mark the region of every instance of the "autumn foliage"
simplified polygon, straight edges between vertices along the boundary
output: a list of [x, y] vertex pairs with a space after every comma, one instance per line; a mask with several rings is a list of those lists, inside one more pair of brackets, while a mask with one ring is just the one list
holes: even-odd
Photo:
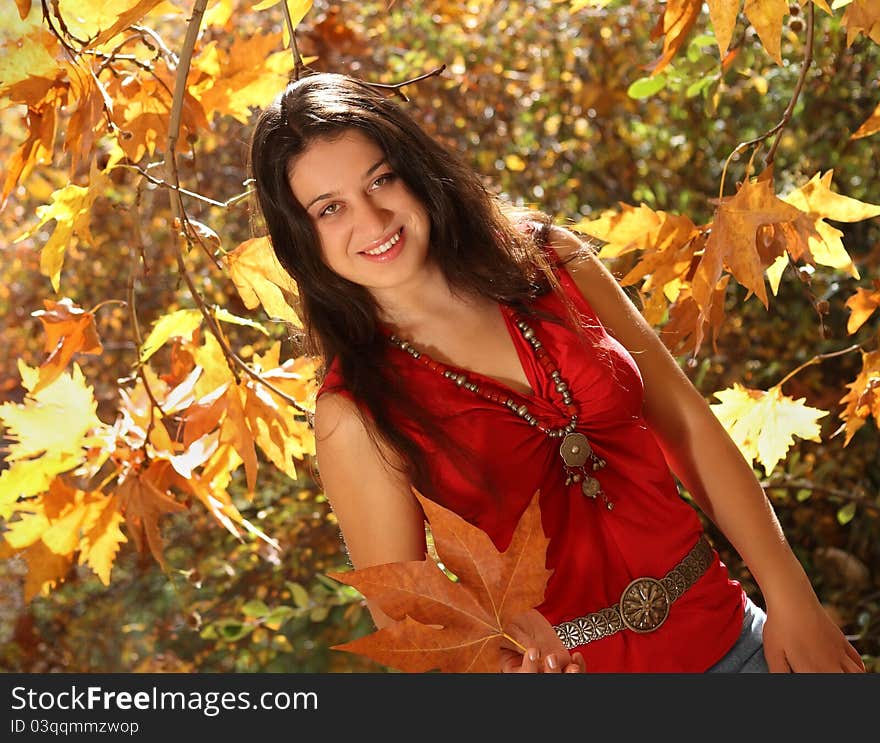
[[[880, 486], [876, 455], [880, 414], [880, 298], [876, 145], [880, 124], [880, 6], [872, 0], [708, 0], [615, 0], [550, 0], [527, 2], [312, 4], [311, 0], [18, 1], [0, 15], [0, 147], [4, 154], [0, 199], [2, 333], [8, 357], [0, 363], [0, 430], [5, 437], [0, 482], [0, 551], [19, 596], [15, 641], [22, 647], [39, 635], [33, 604], [58, 605], [89, 571], [100, 583], [92, 595], [111, 596], [113, 585], [158, 567], [156, 584], [173, 585], [199, 650], [166, 649], [184, 668], [225, 667], [215, 656], [244, 641], [259, 647], [242, 671], [266, 666], [290, 652], [303, 664], [316, 647], [347, 649], [398, 669], [484, 667], [504, 630], [504, 612], [540, 602], [540, 574], [531, 575], [502, 613], [496, 596], [469, 594], [469, 573], [506, 558], [482, 544], [479, 562], [463, 563], [453, 536], [480, 545], [480, 532], [423, 500], [438, 551], [457, 584], [430, 562], [340, 574], [345, 558], [313, 469], [314, 441], [310, 425], [319, 361], [300, 354], [296, 288], [279, 266], [254, 217], [245, 167], [247, 137], [255, 112], [306, 66], [394, 84], [445, 64], [445, 72], [404, 88], [411, 112], [437, 137], [466, 153], [491, 186], [517, 201], [533, 203], [599, 244], [604, 259], [704, 394], [781, 509], [790, 534], [806, 528], [802, 557], [843, 596], [840, 620], [868, 639], [879, 636], [880, 609], [868, 590]], [[360, 597], [376, 590], [378, 603], [405, 625], [345, 643], [370, 627]], [[443, 605], [436, 618], [400, 598], [389, 578], [415, 581]], [[447, 620], [473, 645], [457, 659], [434, 628]], [[403, 660], [394, 645], [433, 649], [413, 664]], [[152, 669], [141, 649], [134, 667]]]

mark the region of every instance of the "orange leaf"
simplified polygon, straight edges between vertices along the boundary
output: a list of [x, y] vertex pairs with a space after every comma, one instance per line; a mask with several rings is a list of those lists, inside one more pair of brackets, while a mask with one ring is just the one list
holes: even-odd
[[724, 317], [724, 301], [730, 276], [725, 274], [720, 280], [710, 298], [708, 313], [704, 313], [699, 325], [700, 310], [689, 291], [683, 291], [675, 302], [669, 309], [669, 319], [660, 332], [660, 338], [673, 355], [680, 355], [691, 352], [695, 355], [699, 344], [705, 336], [707, 329], [711, 331], [713, 349], [718, 353], [717, 340]]
[[857, 378], [851, 383], [847, 384], [849, 391], [839, 402], [846, 405], [840, 416], [844, 423], [833, 435], [837, 435], [842, 430], [846, 430], [845, 447], [854, 435], [865, 423], [867, 418], [873, 414], [875, 422], [880, 421], [880, 351], [874, 351], [869, 353], [862, 352], [863, 367]]
[[133, 7], [129, 7], [120, 14], [109, 28], [102, 30], [89, 46], [95, 47], [99, 46], [124, 30], [140, 21], [146, 14], [163, 0], [137, 0]]
[[778, 198], [772, 191], [772, 179], [766, 170], [759, 178], [747, 180], [733, 197], [726, 197], [720, 200], [704, 253], [695, 273], [693, 283], [693, 296], [700, 308], [702, 317], [706, 317], [711, 297], [725, 267], [744, 286], [759, 297], [764, 306], [769, 306], [764, 279], [764, 269], [768, 266], [766, 255], [763, 259], [757, 248], [758, 231], [762, 226], [794, 220], [801, 214], [799, 210]]
[[40, 366], [39, 380], [33, 390], [32, 395], [47, 386], [59, 376], [76, 352], [97, 355], [103, 351], [95, 326], [93, 313], [87, 312], [73, 304], [71, 299], [65, 298], [58, 302], [44, 300], [45, 310], [39, 310], [30, 314], [35, 317], [39, 317], [43, 324], [46, 336], [43, 349], [50, 354]]
[[16, 4], [19, 12], [20, 17], [23, 21], [27, 17], [30, 12], [32, 0], [16, 0]]
[[848, 334], [854, 334], [861, 326], [880, 305], [880, 280], [875, 279], [874, 284], [876, 288], [873, 291], [865, 288], [859, 288], [856, 293], [849, 298], [845, 304], [851, 311], [847, 326], [847, 330]]
[[702, 0], [668, 0], [662, 20], [658, 25], [657, 30], [664, 35], [663, 52], [660, 58], [649, 67], [652, 71], [652, 76], [662, 71], [676, 55], [684, 43], [702, 8]]
[[38, 541], [20, 553], [27, 563], [28, 567], [24, 588], [24, 602], [29, 602], [38, 594], [45, 595], [65, 579], [72, 564], [72, 555], [59, 555], [50, 550], [42, 541]]
[[854, 0], [846, 8], [841, 21], [842, 25], [847, 28], [847, 46], [851, 45], [861, 32], [880, 45], [880, 4], [875, 0]]
[[858, 139], [872, 135], [880, 131], [880, 103], [867, 120], [863, 122], [857, 131], [852, 134], [851, 139]]
[[415, 492], [430, 524], [437, 553], [444, 566], [458, 578], [454, 582], [431, 560], [394, 563], [328, 575], [354, 587], [397, 622], [368, 636], [332, 648], [363, 655], [383, 664], [408, 672], [421, 672], [436, 669], [446, 672], [498, 672], [500, 668], [500, 649], [504, 638], [511, 639], [514, 617], [541, 604], [551, 571], [545, 568], [547, 540], [542, 530], [538, 492], [521, 516], [506, 551], [499, 552], [487, 534], [455, 514]]
[[158, 522], [162, 514], [185, 511], [186, 507], [168, 495], [163, 488], [157, 487], [155, 480], [164, 468], [161, 464], [151, 466], [144, 472], [130, 474], [118, 488], [116, 492], [120, 499], [120, 510], [125, 517], [127, 527], [139, 551], [143, 552], [147, 545], [154, 557], [164, 569], [163, 543]]

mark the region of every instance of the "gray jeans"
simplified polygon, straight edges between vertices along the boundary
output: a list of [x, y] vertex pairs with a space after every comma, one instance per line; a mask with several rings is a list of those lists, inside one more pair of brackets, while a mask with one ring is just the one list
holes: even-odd
[[738, 640], [728, 653], [717, 663], [708, 669], [708, 673], [769, 673], [763, 650], [763, 628], [766, 616], [763, 610], [747, 598], [742, 631]]

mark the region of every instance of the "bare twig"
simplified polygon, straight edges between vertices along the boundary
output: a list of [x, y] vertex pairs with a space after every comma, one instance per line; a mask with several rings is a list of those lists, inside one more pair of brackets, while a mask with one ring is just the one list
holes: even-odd
[[298, 47], [295, 30], [287, 1], [282, 1], [281, 5], [291, 44], [291, 49], [294, 59], [294, 80], [299, 80], [304, 69], [308, 69], [304, 64], [300, 53]]
[[393, 84], [387, 84], [368, 82], [364, 81], [367, 86], [383, 91], [390, 91], [398, 95], [405, 102], [409, 101], [408, 97], [403, 93], [402, 88], [407, 85], [415, 83], [433, 76], [439, 76], [446, 68], [446, 64], [443, 64], [430, 71], [414, 78], [401, 82]]
[[137, 375], [141, 379], [146, 393], [152, 404], [150, 411], [150, 419], [146, 433], [146, 439], [149, 439], [155, 420], [154, 410], [158, 410], [163, 420], [168, 420], [168, 416], [155, 396], [143, 371], [143, 363], [141, 359], [141, 352], [143, 344], [143, 340], [137, 317], [135, 291], [134, 286], [137, 267], [137, 250], [133, 244], [130, 250], [131, 259], [127, 287], [129, 318], [137, 346], [136, 352], [137, 356]]
[[773, 489], [798, 490], [807, 490], [828, 495], [853, 503], [880, 514], [880, 507], [872, 503], [864, 496], [850, 491], [817, 485], [809, 480], [786, 478], [780, 481], [764, 480], [759, 483], [765, 491]]
[[[153, 30], [145, 26], [137, 25], [132, 25], [132, 29], [150, 38], [159, 48], [166, 59], [172, 66], [176, 68], [179, 62], [178, 58], [164, 43], [160, 36]], [[146, 39], [143, 43], [147, 44]]]
[[812, 3], [808, 6], [807, 13], [806, 46], [804, 56], [804, 60], [800, 74], [792, 97], [777, 129], [776, 138], [770, 150], [765, 158], [765, 165], [769, 167], [774, 162], [775, 154], [781, 138], [782, 130], [789, 122], [792, 116], [794, 108], [805, 83], [808, 72], [813, 60], [813, 50], [815, 19], [815, 8]]
[[[177, 71], [169, 125], [167, 166], [170, 172], [170, 182], [173, 187], [169, 189], [172, 213], [183, 227], [183, 235], [187, 242], [191, 243], [185, 210], [182, 202], [176, 158], [176, 145], [180, 131], [184, 94], [189, 69], [195, 45], [208, 0], [195, 0], [191, 17], [189, 21]], [[189, 290], [209, 329], [217, 340], [229, 364], [236, 383], [240, 383], [237, 366], [306, 416], [310, 413], [295, 399], [270, 383], [241, 359], [229, 346], [216, 320], [204, 302], [185, 264], [182, 250], [178, 248], [176, 255], [179, 270]]]
[[789, 373], [775, 386], [780, 387], [787, 381], [802, 370], [809, 366], [817, 364], [822, 361], [828, 359], [846, 354], [861, 348], [857, 343], [845, 349], [834, 352], [816, 355]]
[[180, 187], [180, 186], [155, 177], [150, 174], [144, 169], [137, 165], [126, 163], [116, 164], [113, 169], [118, 168], [128, 169], [136, 171], [151, 183], [155, 185], [177, 191], [183, 195], [193, 198], [216, 207], [227, 209], [245, 199], [253, 193], [252, 189], [236, 195], [224, 202], [220, 202], [203, 195]]
[[726, 175], [731, 160], [740, 152], [747, 148], [763, 142], [776, 133], [776, 138], [770, 150], [765, 158], [765, 166], [769, 167], [774, 161], [776, 150], [780, 141], [782, 131], [790, 121], [793, 111], [806, 80], [807, 74], [813, 60], [814, 20], [815, 11], [814, 6], [810, 4], [807, 11], [807, 37], [804, 62], [792, 96], [780, 122], [763, 134], [751, 140], [738, 144], [728, 157], [723, 168], [719, 192], [719, 198], [723, 198]]

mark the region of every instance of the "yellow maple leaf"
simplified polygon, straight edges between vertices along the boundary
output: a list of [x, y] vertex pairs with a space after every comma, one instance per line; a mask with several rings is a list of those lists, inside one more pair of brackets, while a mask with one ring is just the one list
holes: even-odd
[[79, 556], [79, 564], [87, 564], [96, 574], [104, 585], [109, 585], [111, 568], [121, 544], [128, 541], [119, 527], [124, 518], [119, 509], [119, 498], [115, 495], [102, 497], [94, 503], [83, 524]]
[[846, 385], [850, 391], [839, 402], [846, 407], [840, 414], [843, 424], [833, 435], [837, 435], [842, 430], [846, 430], [845, 446], [849, 443], [853, 436], [865, 423], [868, 417], [873, 415], [875, 422], [880, 421], [880, 350], [867, 353], [862, 352], [862, 369], [854, 381]]
[[215, 42], [209, 42], [192, 64], [194, 69], [202, 73], [200, 80], [188, 87], [189, 92], [197, 99], [209, 117], [215, 112], [233, 117], [245, 125], [250, 120], [252, 107], [263, 107], [271, 101], [286, 81], [294, 62], [292, 55], [287, 51], [280, 50], [281, 35], [277, 33], [255, 34], [234, 38], [229, 49], [224, 49]]
[[68, 31], [75, 37], [93, 47], [99, 46], [139, 21], [163, 0], [95, 0], [85, 3], [80, 0], [58, 0], [58, 12], [63, 18]]
[[859, 274], [841, 240], [843, 233], [827, 223], [825, 219], [843, 222], [856, 222], [880, 215], [880, 205], [869, 204], [831, 191], [831, 180], [834, 172], [830, 170], [823, 174], [817, 173], [805, 184], [781, 199], [803, 212], [787, 228], [791, 238], [789, 248], [793, 258], [798, 259], [800, 250], [809, 255], [815, 263], [845, 271], [858, 280]]
[[742, 0], [708, 0], [709, 11], [713, 29], [718, 43], [721, 57], [723, 59], [729, 48]]
[[771, 473], [779, 461], [784, 458], [795, 437], [819, 442], [820, 427], [816, 421], [829, 413], [822, 410], [803, 405], [803, 398], [795, 400], [784, 395], [778, 385], [766, 391], [749, 389], [735, 382], [733, 387], [713, 393], [721, 402], [709, 406], [728, 432], [748, 462], [756, 461], [762, 465], [767, 475]]
[[202, 313], [197, 309], [182, 309], [164, 315], [156, 321], [148, 337], [143, 343], [140, 354], [140, 359], [142, 363], [146, 361], [168, 341], [172, 338], [178, 338], [189, 339], [195, 330], [200, 326], [203, 319]]
[[106, 194], [110, 180], [93, 165], [89, 185], [85, 187], [70, 184], [52, 193], [52, 203], [37, 208], [36, 213], [39, 221], [36, 225], [19, 236], [14, 242], [19, 242], [35, 234], [38, 229], [50, 221], [55, 220], [56, 224], [51, 236], [42, 250], [40, 263], [41, 273], [49, 277], [54, 290], [58, 293], [60, 286], [60, 275], [66, 251], [74, 236], [89, 242], [92, 240], [90, 229], [91, 209], [94, 202], [98, 197]]
[[97, 403], [94, 398], [92, 388], [86, 385], [84, 376], [78, 365], [74, 364], [71, 373], [63, 373], [52, 383], [36, 392], [32, 392], [39, 378], [39, 372], [18, 360], [23, 385], [29, 392], [22, 404], [4, 403], [0, 408], [0, 418], [7, 427], [6, 435], [13, 441], [8, 450], [8, 460], [13, 461], [36, 458], [45, 454], [56, 455], [60, 453], [80, 455], [90, 432], [105, 426], [97, 417]]
[[757, 33], [766, 51], [778, 64], [782, 64], [781, 51], [781, 39], [783, 18], [788, 12], [789, 0], [745, 0], [744, 12]]
[[261, 237], [248, 240], [242, 243], [233, 251], [226, 256], [229, 273], [246, 307], [253, 309], [261, 304], [270, 318], [283, 320], [291, 323], [298, 327], [303, 327], [291, 304], [296, 294], [296, 285], [280, 265], [267, 237]]
[[841, 21], [842, 25], [847, 29], [847, 46], [851, 46], [859, 34], [864, 34], [880, 45], [880, 4], [875, 0], [853, 0], [846, 8]]

